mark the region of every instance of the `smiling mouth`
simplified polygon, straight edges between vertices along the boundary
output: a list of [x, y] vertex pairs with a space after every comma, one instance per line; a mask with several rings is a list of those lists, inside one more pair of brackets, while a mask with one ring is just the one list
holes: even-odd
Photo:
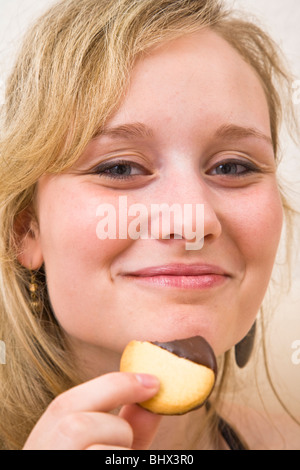
[[227, 281], [231, 276], [224, 270], [218, 266], [206, 265], [193, 265], [173, 264], [169, 265], [151, 267], [132, 272], [123, 273], [123, 275], [138, 283], [154, 287], [169, 288], [200, 290], [210, 289], [221, 285]]

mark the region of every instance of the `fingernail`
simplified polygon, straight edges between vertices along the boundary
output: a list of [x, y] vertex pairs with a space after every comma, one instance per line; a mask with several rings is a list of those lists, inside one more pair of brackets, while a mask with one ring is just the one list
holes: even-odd
[[137, 379], [144, 387], [149, 388], [158, 388], [159, 384], [159, 381], [157, 377], [152, 375], [146, 374], [136, 374], [136, 377]]

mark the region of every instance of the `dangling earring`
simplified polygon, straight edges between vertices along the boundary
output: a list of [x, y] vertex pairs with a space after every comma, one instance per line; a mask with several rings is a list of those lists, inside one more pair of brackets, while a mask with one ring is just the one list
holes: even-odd
[[256, 327], [256, 320], [252, 327], [248, 333], [240, 342], [235, 345], [235, 359], [236, 363], [239, 368], [244, 368], [248, 362], [250, 358], [253, 349], [255, 337]]
[[29, 286], [30, 296], [30, 301], [31, 307], [35, 310], [39, 309], [40, 303], [38, 299], [38, 286], [35, 273], [30, 270], [30, 282]]

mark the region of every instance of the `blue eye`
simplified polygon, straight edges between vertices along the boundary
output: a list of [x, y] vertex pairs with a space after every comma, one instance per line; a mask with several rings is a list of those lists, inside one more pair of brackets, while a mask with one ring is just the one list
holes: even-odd
[[223, 176], [244, 176], [250, 173], [258, 172], [259, 170], [256, 166], [250, 163], [242, 161], [226, 161], [221, 163], [217, 166], [212, 169], [211, 174]]
[[103, 172], [104, 174], [109, 175], [115, 177], [126, 177], [131, 175], [132, 173], [132, 169], [131, 165], [119, 164], [118, 164], [114, 166], [106, 169]]
[[146, 170], [138, 164], [126, 161], [117, 161], [115, 162], [106, 162], [99, 165], [93, 170], [93, 174], [97, 174], [98, 175], [103, 176], [114, 179], [124, 179], [132, 177], [138, 175], [143, 175], [148, 174]]

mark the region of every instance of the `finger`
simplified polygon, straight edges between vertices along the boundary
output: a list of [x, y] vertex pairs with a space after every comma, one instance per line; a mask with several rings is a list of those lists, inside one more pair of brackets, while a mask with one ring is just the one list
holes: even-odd
[[101, 411], [106, 412], [111, 411], [125, 404], [136, 403], [146, 400], [156, 394], [159, 388], [159, 383], [157, 378], [153, 376], [145, 374], [135, 374], [129, 373], [118, 372], [107, 374], [77, 386], [63, 393], [54, 400], [50, 405], [51, 413], [55, 416], [60, 416], [71, 412], [88, 411]]
[[121, 410], [119, 416], [126, 420], [130, 425], [132, 429], [133, 433], [133, 439], [132, 448], [136, 450], [145, 450], [149, 448], [157, 432], [162, 416], [152, 413], [144, 409], [138, 405], [125, 405]]
[[128, 448], [132, 448], [133, 436], [133, 432], [129, 423], [118, 416], [112, 414], [95, 412], [77, 412], [65, 415], [58, 420], [48, 431], [48, 433], [42, 432], [46, 430], [36, 429], [30, 436], [24, 449], [37, 450], [83, 450], [93, 445], [114, 446]]
[[[64, 423], [64, 417], [68, 423], [68, 415], [74, 416], [74, 414], [82, 412], [107, 412], [125, 404], [143, 401], [146, 400], [157, 393], [159, 386], [157, 379], [151, 376], [141, 374], [121, 373], [118, 372], [105, 375], [97, 378], [73, 388], [63, 393], [59, 396], [51, 403], [30, 434], [23, 449], [54, 449], [58, 445], [57, 432], [57, 426]], [[72, 445], [72, 432], [70, 437], [64, 430], [65, 439], [60, 441], [62, 446], [67, 449]], [[86, 445], [91, 445], [101, 443], [99, 440], [94, 440]], [[116, 442], [111, 442], [110, 445], [116, 445]], [[81, 444], [78, 448], [83, 448]], [[68, 430], [72, 429], [71, 425]]]
[[92, 412], [77, 412], [65, 416], [61, 419], [56, 427], [53, 437], [56, 443], [56, 449], [60, 450], [69, 449], [67, 450], [85, 449], [90, 446], [98, 444], [105, 445], [131, 448], [133, 440], [133, 432], [131, 427], [128, 422], [118, 416], [106, 413]]

